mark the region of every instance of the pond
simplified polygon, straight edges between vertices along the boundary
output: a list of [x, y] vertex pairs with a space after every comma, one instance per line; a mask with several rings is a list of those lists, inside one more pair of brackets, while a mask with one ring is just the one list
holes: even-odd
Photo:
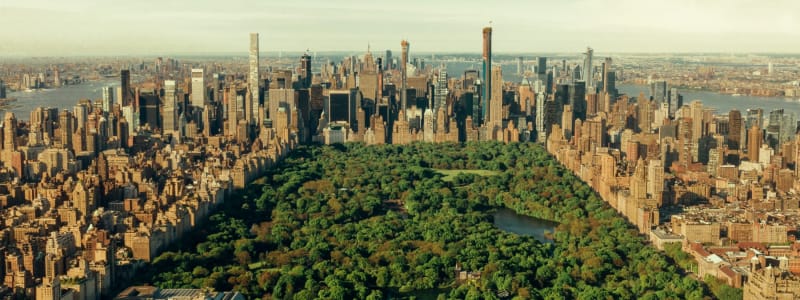
[[543, 243], [553, 243], [552, 239], [546, 237], [544, 233], [553, 233], [555, 228], [558, 224], [554, 222], [518, 214], [513, 210], [506, 208], [499, 208], [493, 214], [495, 226], [504, 231], [520, 235], [524, 235], [531, 236]]

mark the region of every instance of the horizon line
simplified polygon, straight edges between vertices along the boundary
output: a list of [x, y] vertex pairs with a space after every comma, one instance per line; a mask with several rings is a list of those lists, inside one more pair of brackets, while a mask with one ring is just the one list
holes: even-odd
[[[178, 52], [158, 54], [150, 53], [131, 53], [111, 54], [107, 53], [99, 54], [64, 54], [60, 55], [56, 54], [39, 55], [17, 54], [0, 54], [0, 58], [102, 58], [125, 57], [194, 57], [217, 56], [237, 56], [248, 57], [248, 51], [210, 51], [208, 52]], [[730, 51], [725, 52], [719, 51], [670, 51], [658, 52], [636, 51], [606, 51], [604, 52], [595, 52], [595, 56], [612, 55], [777, 55], [800, 56], [800, 51], [796, 52], [789, 52], [767, 51], [762, 52]], [[493, 56], [518, 55], [553, 55], [560, 56], [573, 55], [580, 56], [581, 52], [578, 50], [574, 52], [564, 51], [544, 51], [538, 52], [516, 51], [494, 51]], [[409, 54], [426, 55], [436, 54], [447, 55], [481, 55], [480, 51], [471, 52], [469, 51], [416, 51]], [[259, 54], [267, 54], [263, 57], [271, 57], [280, 58], [286, 55], [302, 54], [309, 53], [305, 50], [288, 50], [286, 51], [259, 51]], [[320, 51], [310, 51], [311, 54], [336, 55], [356, 53], [367, 53], [362, 50], [322, 50]], [[369, 53], [379, 53], [395, 49], [383, 49], [385, 50], [371, 51]]]

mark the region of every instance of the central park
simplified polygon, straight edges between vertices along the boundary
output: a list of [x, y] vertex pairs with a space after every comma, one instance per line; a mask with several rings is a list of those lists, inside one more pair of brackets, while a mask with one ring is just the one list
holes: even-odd
[[[486, 142], [459, 144], [426, 144], [367, 146], [358, 143], [329, 146], [300, 146], [268, 173], [221, 206], [209, 220], [178, 245], [156, 258], [135, 281], [165, 288], [204, 288], [239, 291], [249, 298], [282, 299], [632, 299], [704, 299], [711, 294], [706, 285], [688, 276], [670, 257], [647, 245], [647, 240], [585, 184], [555, 161], [540, 145], [528, 143], [507, 144]], [[503, 228], [505, 218], [527, 218], [538, 224], [550, 224], [541, 237]]]

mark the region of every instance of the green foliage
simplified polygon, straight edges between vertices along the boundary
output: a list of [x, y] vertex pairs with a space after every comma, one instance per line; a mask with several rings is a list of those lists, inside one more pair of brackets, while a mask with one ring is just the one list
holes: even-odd
[[[311, 298], [352, 299], [428, 298], [475, 299], [497, 299], [502, 293], [516, 299], [630, 299], [634, 298], [689, 299], [704, 293], [698, 281], [687, 280], [655, 250], [645, 246], [644, 239], [589, 188], [555, 162], [539, 145], [525, 143], [509, 144], [488, 142], [460, 144], [426, 144], [369, 146], [359, 145], [299, 147], [278, 167], [224, 204], [181, 250], [161, 253], [141, 280], [163, 287], [212, 287], [218, 290], [238, 290], [250, 298], [306, 299]], [[518, 213], [558, 222], [553, 244], [542, 244], [531, 237], [505, 233], [492, 225], [491, 209], [507, 206]], [[457, 281], [455, 267], [458, 262], [464, 271], [483, 272], [478, 280]], [[469, 172], [436, 170], [483, 170]]]
[[682, 250], [682, 245], [679, 243], [669, 243], [664, 245], [665, 254], [681, 267], [682, 269], [692, 271], [697, 271], [697, 263], [693, 257], [687, 253]]
[[717, 299], [743, 299], [743, 290], [739, 288], [734, 288], [729, 285], [723, 281], [707, 274], [704, 281], [707, 285], [713, 294]]

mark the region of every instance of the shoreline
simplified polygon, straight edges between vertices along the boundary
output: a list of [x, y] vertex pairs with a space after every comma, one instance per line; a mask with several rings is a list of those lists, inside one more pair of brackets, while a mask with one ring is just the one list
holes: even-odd
[[[726, 91], [722, 91], [713, 89], [706, 87], [695, 87], [684, 85], [677, 85], [673, 86], [670, 86], [678, 89], [683, 92], [703, 92], [710, 93], [727, 96], [736, 97], [752, 97], [769, 98], [776, 99], [795, 100], [800, 101], [800, 96], [772, 95], [764, 95], [744, 93], [738, 93]], [[650, 87], [646, 84], [639, 83], [635, 81], [625, 81], [617, 83], [617, 88], [619, 91], [619, 86], [623, 85], [630, 86], [637, 86], [645, 88], [649, 88]], [[628, 95], [631, 96], [638, 96], [636, 95]]]

